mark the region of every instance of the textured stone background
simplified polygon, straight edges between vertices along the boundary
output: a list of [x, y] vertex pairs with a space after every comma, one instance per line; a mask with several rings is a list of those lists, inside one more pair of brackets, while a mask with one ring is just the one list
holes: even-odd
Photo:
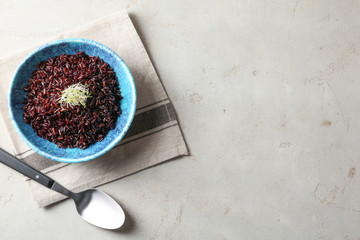
[[[71, 201], [65, 201], [48, 209], [38, 209], [29, 196], [21, 175], [0, 165], [0, 239], [211, 239], [337, 239], [360, 239], [360, 174], [359, 151], [360, 135], [359, 112], [360, 94], [360, 5], [360, 1], [308, 0], [256, 1], [252, 0], [204, 1], [175, 0], [169, 1], [84, 1], [14, 1], [0, 0], [0, 58], [37, 43], [59, 32], [124, 8], [128, 11], [150, 55], [177, 112], [181, 126], [192, 156], [169, 162], [101, 187], [117, 199], [126, 210], [129, 220], [121, 232], [111, 232], [92, 227], [79, 218]], [[0, 146], [6, 147], [6, 136], [1, 132]]]

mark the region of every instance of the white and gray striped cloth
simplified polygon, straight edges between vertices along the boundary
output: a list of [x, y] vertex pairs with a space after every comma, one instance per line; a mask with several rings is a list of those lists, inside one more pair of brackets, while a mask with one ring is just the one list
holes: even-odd
[[[47, 42], [57, 39], [74, 37], [90, 39], [101, 43], [111, 48], [125, 61], [133, 75], [137, 90], [137, 110], [132, 124], [128, 132], [122, 141], [110, 151], [104, 155], [94, 160], [88, 162], [73, 164], [55, 162], [39, 155], [33, 151], [22, 141], [13, 128], [9, 116], [7, 106], [7, 92], [11, 78], [16, 68], [23, 58], [36, 47], [0, 59], [0, 122], [1, 136], [0, 147], [15, 155], [35, 168], [40, 170], [71, 190], [78, 191], [91, 187], [95, 187], [123, 177], [160, 163], [182, 155], [187, 155], [188, 151], [178, 124], [175, 112], [169, 99], [159, 79], [140, 39], [126, 11], [121, 11], [72, 30], [48, 40]], [[31, 180], [26, 178], [31, 195], [40, 207], [46, 206], [65, 198], [62, 195], [55, 193]], [[3, 139], [12, 139], [9, 142]]]

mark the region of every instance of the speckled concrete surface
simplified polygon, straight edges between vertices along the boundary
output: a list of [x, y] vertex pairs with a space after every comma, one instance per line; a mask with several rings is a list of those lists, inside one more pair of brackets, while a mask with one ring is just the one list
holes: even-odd
[[[170, 97], [174, 105], [192, 156], [169, 162], [100, 187], [117, 199], [127, 211], [128, 221], [122, 231], [112, 232], [91, 227], [78, 217], [71, 201], [65, 201], [48, 209], [38, 209], [29, 196], [21, 175], [5, 167], [0, 167], [0, 239], [190, 239], [347, 239], [360, 239], [359, 133], [360, 73], [360, 1], [311, 0], [247, 1], [187, 1], [98, 1], [12, 1], [0, 0], [0, 56], [4, 56], [41, 41], [61, 31], [124, 8], [128, 10]], [[1, 132], [0, 146], [6, 148], [6, 136]]]

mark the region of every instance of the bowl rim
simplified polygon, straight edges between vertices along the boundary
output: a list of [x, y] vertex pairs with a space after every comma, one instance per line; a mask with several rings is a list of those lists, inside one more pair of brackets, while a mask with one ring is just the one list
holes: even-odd
[[[136, 110], [136, 103], [137, 99], [136, 88], [135, 84], [134, 79], [128, 67], [120, 56], [115, 52], [108, 47], [98, 42], [92, 40], [81, 38], [68, 38], [57, 40], [44, 44], [32, 51], [20, 62], [15, 71], [11, 79], [10, 85], [8, 91], [8, 108], [10, 115], [11, 121], [16, 131], [21, 138], [32, 150], [41, 155], [52, 160], [65, 163], [78, 163], [88, 161], [96, 158], [104, 154], [110, 150], [124, 137], [130, 126], [134, 118]], [[108, 145], [100, 150], [86, 156], [78, 158], [72, 159], [71, 157], [55, 156], [43, 151], [30, 142], [27, 138], [22, 132], [18, 124], [15, 120], [14, 114], [11, 107], [12, 103], [11, 98], [12, 94], [12, 90], [14, 87], [14, 81], [21, 67], [35, 54], [46, 48], [63, 43], [69, 43], [74, 42], [90, 44], [102, 49], [110, 53], [118, 61], [124, 66], [124, 70], [129, 77], [132, 96], [133, 94], [133, 99], [131, 103], [130, 116], [127, 120], [126, 124], [119, 135], [114, 138]]]

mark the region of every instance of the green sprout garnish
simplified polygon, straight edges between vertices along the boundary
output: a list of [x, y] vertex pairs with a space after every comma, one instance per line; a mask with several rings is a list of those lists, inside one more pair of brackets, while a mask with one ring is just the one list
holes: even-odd
[[80, 104], [84, 107], [86, 107], [86, 102], [87, 98], [91, 95], [88, 89], [88, 85], [86, 84], [77, 83], [70, 86], [61, 92], [61, 96], [59, 100], [58, 101], [61, 105], [62, 109], [65, 106], [69, 107], [72, 106], [80, 105]]

